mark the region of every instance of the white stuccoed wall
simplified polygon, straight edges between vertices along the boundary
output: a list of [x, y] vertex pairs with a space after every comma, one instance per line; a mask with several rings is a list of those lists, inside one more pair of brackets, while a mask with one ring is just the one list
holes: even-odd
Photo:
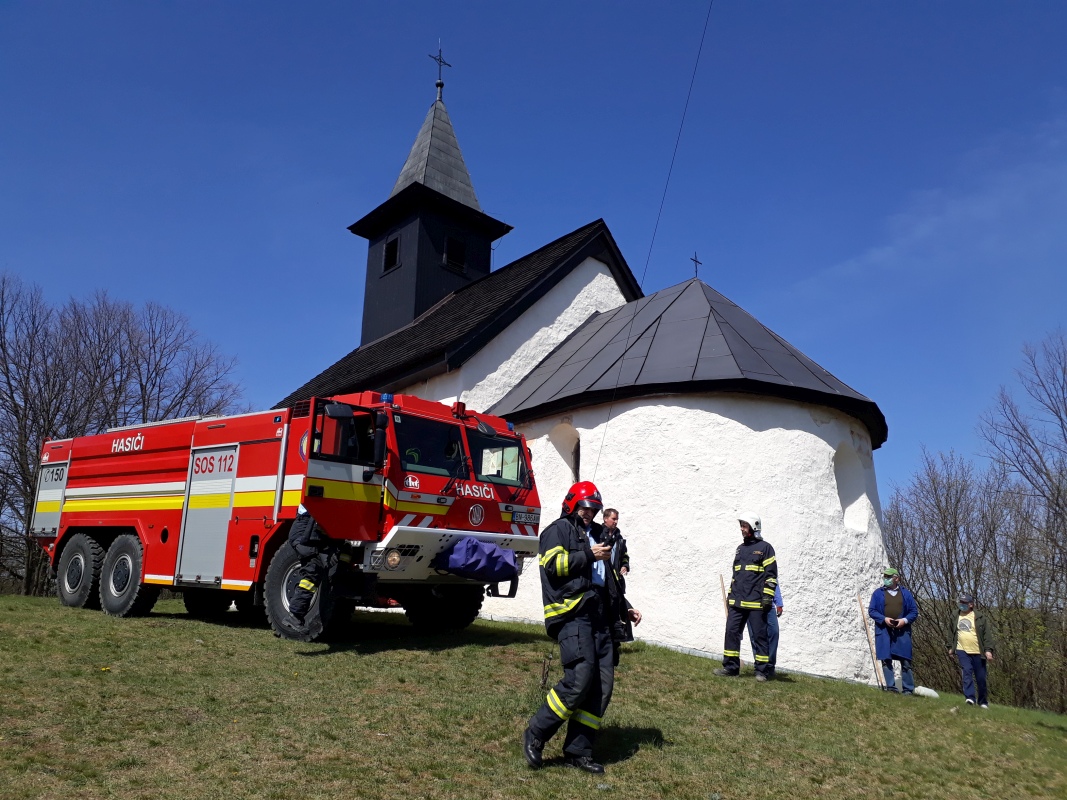
[[[778, 663], [783, 669], [874, 682], [874, 675], [855, 597], [861, 590], [865, 606], [886, 562], [879, 523], [880, 511], [869, 436], [863, 424], [835, 410], [750, 395], [702, 394], [629, 400], [615, 404], [605, 434], [606, 406], [593, 407], [519, 426], [530, 444], [545, 526], [553, 520], [572, 481], [571, 458], [574, 437], [581, 441], [580, 479], [595, 480], [609, 506], [618, 506], [634, 569], [628, 582], [628, 599], [646, 615], [637, 638], [719, 657], [722, 649], [725, 622], [718, 575], [729, 584], [733, 552], [741, 539], [735, 514], [747, 509], [761, 514], [766, 538], [777, 550], [786, 611], [782, 618]], [[399, 390], [447, 403], [460, 399], [481, 411], [495, 403], [595, 311], [613, 309], [626, 301], [606, 265], [589, 258], [458, 370]], [[486, 599], [482, 616], [543, 623], [538, 567], [531, 560], [515, 599]], [[742, 660], [752, 663], [746, 634]]]
[[608, 310], [625, 304], [625, 299], [608, 267], [597, 259], [589, 258], [574, 269], [491, 342], [457, 370], [409, 386], [399, 391], [447, 403], [463, 400], [471, 409], [484, 411], [498, 401], [535, 367], [540, 361], [595, 312]]
[[[885, 566], [874, 471], [868, 433], [861, 423], [835, 410], [750, 395], [702, 394], [629, 400], [615, 404], [605, 438], [606, 405], [519, 426], [530, 442], [543, 509], [542, 528], [554, 519], [571, 479], [568, 447], [557, 448], [553, 441], [572, 425], [581, 440], [581, 478], [595, 480], [608, 506], [618, 506], [634, 569], [628, 581], [628, 599], [645, 614], [637, 638], [674, 647], [721, 656], [725, 621], [718, 575], [729, 585], [733, 554], [740, 539], [736, 513], [749, 509], [761, 515], [766, 539], [776, 548], [786, 611], [782, 618], [778, 663], [783, 669], [874, 682], [874, 673], [855, 595], [862, 591], [864, 607]], [[540, 588], [531, 562], [516, 599], [486, 599], [483, 616], [542, 622]], [[752, 663], [746, 634], [742, 660]]]

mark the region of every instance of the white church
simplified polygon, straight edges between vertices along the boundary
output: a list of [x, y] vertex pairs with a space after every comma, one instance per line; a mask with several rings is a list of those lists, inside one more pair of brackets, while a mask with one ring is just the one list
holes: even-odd
[[[874, 673], [856, 596], [862, 592], [864, 604], [886, 565], [872, 452], [887, 440], [887, 422], [875, 403], [846, 385], [715, 290], [696, 278], [645, 297], [603, 220], [593, 221], [494, 271], [490, 271], [491, 244], [512, 228], [482, 212], [439, 90], [388, 199], [349, 228], [369, 241], [361, 345], [289, 395], [279, 406], [312, 396], [369, 390], [409, 393], [448, 403], [458, 400], [513, 421], [529, 442], [546, 525], [574, 480], [594, 480], [608, 505], [619, 509], [631, 559], [627, 598], [645, 614], [638, 639], [712, 657], [721, 657], [725, 619], [720, 577], [727, 586], [739, 533], [737, 513], [750, 510], [762, 515], [764, 536], [777, 550], [784, 604], [778, 658], [780, 669], [873, 682]], [[487, 598], [482, 616], [542, 623], [540, 583], [532, 571], [522, 578], [516, 599]], [[742, 645], [743, 661], [751, 661], [748, 642]]]

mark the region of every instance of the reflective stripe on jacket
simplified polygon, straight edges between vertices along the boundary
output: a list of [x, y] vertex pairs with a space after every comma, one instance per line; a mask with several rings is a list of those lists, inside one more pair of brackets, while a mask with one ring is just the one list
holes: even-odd
[[551, 636], [567, 620], [575, 615], [588, 594], [592, 591], [592, 570], [593, 558], [590, 539], [574, 517], [564, 517], [556, 520], [541, 533], [539, 545], [539, 560], [546, 629]]
[[767, 542], [754, 536], [742, 541], [736, 550], [728, 600], [730, 606], [745, 609], [761, 609], [764, 596], [773, 600], [777, 583], [778, 569], [774, 548]]

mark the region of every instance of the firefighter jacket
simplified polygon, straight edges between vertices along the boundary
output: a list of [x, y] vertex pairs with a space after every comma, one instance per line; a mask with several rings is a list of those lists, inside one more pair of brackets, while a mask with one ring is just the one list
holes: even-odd
[[728, 603], [730, 607], [742, 609], [761, 609], [765, 597], [768, 604], [772, 604], [777, 582], [778, 570], [774, 548], [767, 542], [757, 537], [748, 537], [737, 548], [733, 565], [733, 576], [731, 581]]
[[[539, 561], [546, 630], [554, 639], [565, 622], [581, 614], [584, 603], [597, 590], [593, 583], [593, 557], [591, 546], [595, 540], [586, 534], [576, 517], [560, 517], [541, 533], [539, 545]], [[603, 597], [613, 640], [618, 641], [632, 641], [632, 628], [628, 616], [630, 606], [616, 580], [614, 571], [608, 562]], [[593, 522], [592, 533], [594, 537], [599, 535], [601, 526]]]
[[591, 549], [591, 541], [574, 516], [558, 518], [541, 533], [539, 544], [539, 561], [546, 630], [552, 637], [564, 622], [576, 616], [582, 604], [593, 591], [592, 568], [594, 558]]

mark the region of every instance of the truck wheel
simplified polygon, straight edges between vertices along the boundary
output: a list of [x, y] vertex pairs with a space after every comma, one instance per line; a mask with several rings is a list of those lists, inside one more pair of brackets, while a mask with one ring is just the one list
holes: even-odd
[[159, 587], [141, 583], [143, 560], [142, 548], [138, 536], [131, 534], [122, 534], [117, 537], [108, 549], [101, 568], [99, 593], [101, 608], [106, 614], [119, 617], [142, 616], [150, 612], [159, 594]]
[[316, 591], [303, 624], [299, 624], [289, 610], [290, 600], [299, 582], [298, 573], [301, 560], [292, 545], [285, 542], [270, 561], [265, 582], [265, 602], [267, 619], [276, 635], [286, 639], [308, 642], [320, 640], [329, 625], [334, 605], [330, 600], [330, 583], [328, 578]]
[[203, 620], [219, 620], [227, 613], [234, 599], [232, 593], [223, 590], [213, 589], [194, 589], [183, 589], [183, 600], [187, 613], [192, 617]]
[[424, 632], [457, 631], [468, 627], [478, 616], [484, 597], [484, 587], [480, 586], [443, 586], [413, 587], [398, 598], [403, 606], [407, 617], [414, 626]]
[[104, 553], [103, 549], [95, 539], [80, 533], [73, 535], [64, 548], [57, 567], [57, 594], [62, 604], [70, 607], [99, 609], [100, 605], [99, 590], [99, 579]]

